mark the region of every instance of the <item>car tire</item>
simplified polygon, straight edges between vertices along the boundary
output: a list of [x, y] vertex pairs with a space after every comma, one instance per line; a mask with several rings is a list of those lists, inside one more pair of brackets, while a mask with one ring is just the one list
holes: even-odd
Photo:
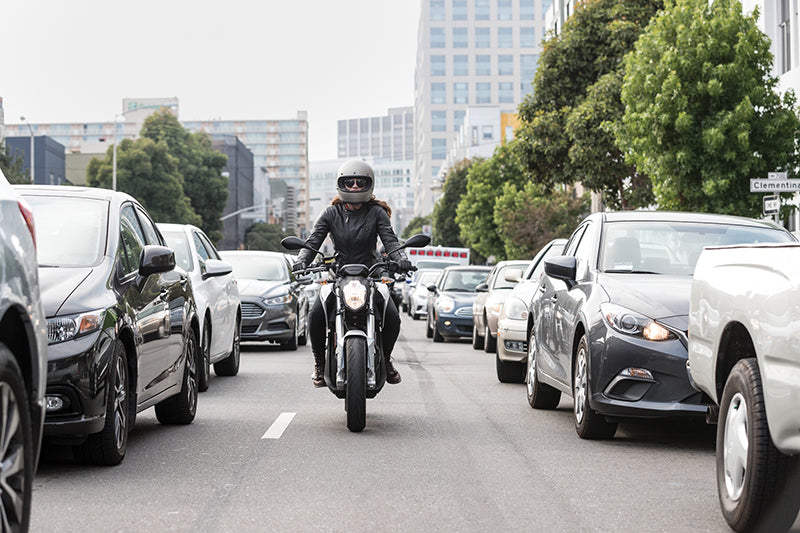
[[433, 342], [438, 343], [444, 342], [444, 338], [439, 331], [437, 321], [433, 321], [433, 329], [432, 336]]
[[760, 371], [756, 359], [750, 358], [738, 361], [728, 377], [720, 402], [719, 422], [717, 427], [716, 466], [718, 493], [723, 515], [730, 527], [736, 531], [787, 531], [793, 524], [800, 506], [800, 456], [786, 456], [775, 447], [770, 436], [766, 414]]
[[484, 346], [484, 338], [478, 335], [478, 328], [475, 326], [473, 326], [472, 339], [472, 346], [474, 350], [483, 350]]
[[306, 307], [306, 312], [304, 316], [305, 317], [303, 323], [302, 333], [298, 335], [297, 342], [299, 346], [303, 346], [307, 345], [308, 341], [308, 310]]
[[229, 356], [222, 360], [214, 364], [214, 371], [217, 376], [236, 376], [239, 370], [241, 349], [240, 345], [241, 339], [241, 320], [237, 318], [231, 350]]
[[496, 353], [497, 342], [496, 338], [492, 337], [488, 324], [486, 317], [484, 317], [484, 351], [487, 353]]
[[527, 376], [526, 381], [526, 392], [528, 403], [532, 408], [546, 410], [553, 410], [559, 405], [561, 397], [561, 392], [553, 387], [549, 385], [542, 383], [538, 380], [538, 374], [536, 362], [537, 352], [535, 333], [531, 331], [528, 341]]
[[592, 410], [589, 404], [590, 387], [589, 378], [589, 360], [588, 341], [585, 334], [580, 339], [576, 353], [575, 362], [573, 369], [573, 415], [576, 431], [582, 439], [596, 440], [613, 438], [618, 424], [609, 422], [603, 416]]
[[296, 351], [298, 348], [298, 337], [297, 324], [296, 322], [293, 329], [292, 336], [289, 340], [281, 342], [280, 345], [280, 349], [283, 351]]
[[31, 417], [24, 380], [19, 366], [13, 354], [4, 344], [0, 343], [0, 416], [5, 426], [0, 434], [0, 449], [3, 453], [0, 457], [4, 466], [0, 471], [0, 486], [2, 486], [2, 520], [9, 526], [11, 531], [28, 531], [31, 511], [32, 489], [36, 464], [36, 454]]
[[198, 391], [202, 392], [208, 391], [211, 368], [210, 359], [211, 333], [211, 329], [208, 323], [208, 318], [206, 318], [203, 329], [203, 340], [200, 352], [201, 360], [198, 366]]
[[186, 361], [184, 369], [181, 388], [179, 392], [155, 405], [155, 413], [159, 423], [173, 425], [185, 425], [190, 423], [195, 419], [198, 395], [197, 382], [197, 371], [199, 359], [199, 350], [194, 330], [190, 331], [184, 348]]
[[426, 316], [426, 338], [433, 338], [433, 329], [431, 326], [431, 317], [429, 312]]
[[76, 461], [83, 464], [112, 466], [122, 463], [126, 453], [128, 434], [133, 424], [132, 415], [136, 407], [131, 405], [132, 391], [126, 350], [123, 343], [118, 339], [114, 343], [112, 358], [106, 386], [105, 415], [105, 421], [102, 430], [96, 433], [89, 434], [83, 443], [73, 447], [73, 456]]
[[523, 383], [525, 380], [525, 367], [523, 363], [510, 361], [503, 361], [499, 358], [499, 354], [496, 354], [496, 372], [498, 380], [503, 383]]

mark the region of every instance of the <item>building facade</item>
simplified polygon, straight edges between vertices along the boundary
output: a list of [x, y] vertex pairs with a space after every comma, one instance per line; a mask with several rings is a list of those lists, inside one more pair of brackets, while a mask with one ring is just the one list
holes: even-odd
[[220, 250], [230, 250], [243, 249], [245, 241], [245, 231], [253, 222], [249, 211], [243, 211], [253, 206], [254, 190], [254, 169], [252, 152], [234, 135], [214, 135], [212, 139], [212, 145], [215, 150], [227, 155], [227, 162], [222, 174], [228, 178], [228, 197], [223, 216], [223, 236], [222, 241], [215, 243]]
[[532, 89], [531, 85], [541, 51], [541, 42], [545, 35], [545, 12], [550, 5], [550, 0], [422, 0], [419, 23], [415, 79], [414, 136], [415, 215], [426, 215], [432, 211], [434, 181], [447, 157], [449, 148], [458, 135], [468, 107], [485, 105], [496, 106], [504, 113], [515, 113], [523, 99]]
[[[66, 179], [65, 150], [63, 145], [48, 136], [39, 135], [34, 137], [33, 156], [34, 160], [33, 165], [34, 184], [43, 185], [63, 185]], [[31, 163], [31, 136], [10, 136], [5, 138], [5, 143], [11, 155], [22, 157], [23, 168], [30, 173]]]
[[414, 124], [413, 107], [389, 108], [387, 115], [372, 117], [343, 120], [338, 121], [338, 145], [337, 157], [342, 158], [368, 157], [388, 159], [397, 161], [413, 159], [413, 128]]

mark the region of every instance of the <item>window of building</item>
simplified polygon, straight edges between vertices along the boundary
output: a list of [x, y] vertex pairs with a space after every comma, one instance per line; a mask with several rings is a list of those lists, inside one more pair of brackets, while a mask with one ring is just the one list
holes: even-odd
[[489, 0], [475, 0], [475, 20], [490, 20], [490, 6]]
[[445, 4], [444, 0], [431, 0], [430, 5], [430, 20], [435, 21], [441, 21], [445, 20]]
[[552, 4], [553, 0], [542, 0], [542, 10], [543, 16], [548, 11]]
[[457, 104], [464, 104], [469, 103], [468, 88], [468, 83], [454, 83], [454, 95], [453, 102]]
[[464, 27], [457, 28], [453, 28], [453, 48], [464, 48], [468, 47], [468, 28]]
[[498, 20], [512, 20], [512, 0], [498, 0]]
[[508, 125], [506, 126], [505, 127], [505, 142], [509, 142], [513, 140], [514, 138], [514, 131], [513, 126], [509, 125]]
[[457, 21], [460, 20], [467, 20], [467, 0], [452, 0], [453, 16], [453, 20]]
[[790, 0], [780, 0], [780, 46], [780, 55], [781, 73], [784, 73], [791, 69], [791, 32], [790, 19], [791, 15]]
[[480, 82], [476, 84], [476, 103], [491, 103], [491, 84], [487, 82]]
[[431, 131], [446, 131], [447, 122], [446, 119], [446, 111], [431, 111]]
[[442, 55], [431, 55], [431, 76], [446, 76], [446, 56]]
[[458, 76], [466, 76], [469, 74], [468, 59], [468, 55], [453, 55], [453, 75]]
[[475, 48], [491, 48], [490, 32], [490, 28], [486, 27], [479, 27], [475, 29]]
[[475, 71], [476, 75], [480, 76], [491, 75], [491, 55], [476, 55], [475, 58], [476, 63], [475, 66]]
[[431, 83], [431, 104], [444, 104], [447, 102], [446, 95], [446, 83]]
[[513, 48], [513, 35], [511, 27], [503, 27], [498, 29], [498, 48]]
[[431, 151], [432, 153], [432, 159], [437, 160], [442, 160], [446, 158], [447, 152], [447, 140], [434, 138], [432, 141]]
[[520, 72], [522, 92], [523, 95], [529, 93], [532, 89], [531, 84], [535, 74], [539, 56], [537, 55], [524, 55], [520, 55]]
[[482, 139], [485, 140], [493, 140], [493, 126], [491, 125], [483, 125], [482, 128]]
[[535, 32], [535, 27], [520, 27], [520, 47], [536, 47]]
[[443, 48], [446, 46], [445, 33], [445, 29], [440, 27], [431, 27], [430, 30], [430, 44], [431, 48]]
[[453, 112], [454, 120], [454, 131], [458, 132], [463, 124], [464, 122], [466, 111], [464, 110], [456, 110]]
[[531, 20], [535, 19], [534, 6], [534, 0], [519, 0], [520, 19], [525, 20]]
[[514, 71], [513, 64], [513, 55], [504, 55], [500, 54], [502, 55], [498, 55], [498, 75], [513, 75]]
[[513, 82], [501, 82], [498, 86], [498, 99], [499, 103], [513, 103], [514, 101]]

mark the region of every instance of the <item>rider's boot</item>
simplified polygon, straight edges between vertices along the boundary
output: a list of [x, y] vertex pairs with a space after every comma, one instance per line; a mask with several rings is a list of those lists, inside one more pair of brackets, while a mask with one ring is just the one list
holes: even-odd
[[324, 373], [325, 361], [324, 355], [314, 354], [315, 363], [314, 366], [314, 372], [312, 376], [312, 382], [315, 387], [320, 388], [326, 385], [324, 377]]
[[385, 355], [386, 370], [387, 374], [386, 381], [390, 384], [396, 384], [400, 383], [402, 379], [400, 374], [394, 366], [391, 359], [391, 355]]

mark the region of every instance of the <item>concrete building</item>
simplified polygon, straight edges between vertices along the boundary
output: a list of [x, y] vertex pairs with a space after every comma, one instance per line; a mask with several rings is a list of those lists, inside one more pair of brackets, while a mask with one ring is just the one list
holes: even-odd
[[2, 97], [0, 97], [0, 143], [4, 142], [5, 136], [6, 136], [5, 131], [5, 122]]
[[468, 107], [479, 105], [496, 105], [504, 113], [515, 113], [524, 96], [529, 93], [538, 61], [545, 29], [544, 13], [550, 0], [422, 0], [418, 33], [417, 57], [415, 73], [415, 167], [415, 215], [428, 215], [433, 209], [433, 180], [437, 177], [451, 145], [458, 135]]
[[414, 124], [413, 115], [413, 107], [389, 108], [387, 115], [372, 117], [342, 120], [338, 120], [338, 150], [337, 154], [339, 158], [353, 158], [364, 157], [381, 158], [395, 160], [413, 160], [413, 128]]
[[[63, 145], [50, 137], [43, 135], [34, 136], [33, 156], [34, 160], [33, 165], [34, 183], [41, 185], [60, 185], [65, 183], [65, 150]], [[23, 166], [29, 173], [31, 166], [31, 136], [17, 137], [10, 136], [5, 138], [5, 143], [12, 156], [18, 155], [22, 157]]]
[[254, 169], [252, 152], [234, 135], [214, 135], [212, 139], [212, 145], [214, 149], [227, 155], [228, 160], [222, 174], [228, 178], [228, 197], [223, 216], [223, 236], [222, 241], [215, 243], [220, 250], [232, 250], [244, 248], [245, 239], [245, 231], [253, 222], [249, 211], [242, 211], [253, 207], [253, 197]]

